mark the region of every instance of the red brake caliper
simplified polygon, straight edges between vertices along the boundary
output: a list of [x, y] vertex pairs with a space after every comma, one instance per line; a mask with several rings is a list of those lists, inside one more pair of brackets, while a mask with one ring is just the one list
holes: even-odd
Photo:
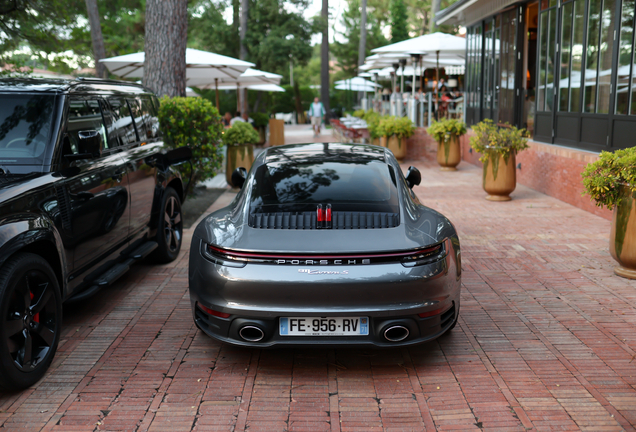
[[[39, 323], [39, 313], [36, 313], [33, 317], [33, 321]], [[34, 296], [34, 295], [31, 291], [30, 293], [30, 299], [33, 300]]]

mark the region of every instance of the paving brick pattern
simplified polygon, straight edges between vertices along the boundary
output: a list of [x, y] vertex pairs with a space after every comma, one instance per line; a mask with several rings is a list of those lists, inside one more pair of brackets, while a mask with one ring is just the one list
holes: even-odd
[[187, 287], [187, 247], [176, 262], [164, 266], [138, 265], [115, 285], [84, 304], [66, 308], [61, 346], [50, 371], [38, 385], [23, 392], [0, 394], [0, 425], [7, 430], [84, 431], [410, 431], [457, 430], [540, 431], [573, 430], [608, 431], [634, 430], [636, 423], [636, 283], [612, 275], [613, 263], [608, 252], [609, 221], [519, 185], [512, 202], [496, 203], [483, 200], [480, 169], [462, 162], [459, 172], [440, 172], [431, 162], [418, 162], [424, 179], [416, 191], [423, 202], [449, 216], [461, 235], [464, 272], [460, 322], [454, 331], [433, 342], [407, 349], [370, 350], [350, 349], [295, 349], [273, 350], [241, 349], [217, 343], [195, 329], [191, 316]]

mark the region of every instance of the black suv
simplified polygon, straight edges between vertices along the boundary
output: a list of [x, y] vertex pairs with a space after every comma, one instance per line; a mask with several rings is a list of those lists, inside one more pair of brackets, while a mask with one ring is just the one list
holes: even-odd
[[182, 242], [181, 204], [185, 198], [186, 188], [174, 165], [188, 160], [192, 153], [186, 148], [165, 152], [157, 119], [158, 101], [155, 95], [142, 86], [123, 82], [80, 78], [76, 81], [0, 79], [0, 387], [11, 389], [27, 387], [38, 381], [51, 363], [59, 341], [62, 318], [62, 302], [85, 299], [100, 289], [111, 284], [135, 262], [149, 255], [161, 263], [177, 258]]

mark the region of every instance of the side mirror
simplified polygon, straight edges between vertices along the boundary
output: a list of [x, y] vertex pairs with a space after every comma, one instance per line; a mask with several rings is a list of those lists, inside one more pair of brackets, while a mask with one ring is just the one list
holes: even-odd
[[237, 167], [233, 172], [231, 176], [231, 181], [233, 186], [236, 187], [240, 189], [244, 185], [247, 175], [247, 170], [243, 167]]
[[164, 155], [164, 161], [166, 166], [173, 165], [181, 163], [188, 161], [192, 158], [192, 150], [188, 147], [184, 146], [171, 150]]
[[85, 154], [89, 155], [94, 158], [100, 157], [102, 152], [102, 137], [98, 130], [87, 130], [85, 131], [79, 131], [78, 134], [79, 141], [78, 144], [78, 154]]
[[410, 166], [407, 172], [406, 179], [408, 187], [412, 189], [415, 185], [419, 185], [421, 182], [421, 175], [420, 171], [416, 168], [412, 166]]

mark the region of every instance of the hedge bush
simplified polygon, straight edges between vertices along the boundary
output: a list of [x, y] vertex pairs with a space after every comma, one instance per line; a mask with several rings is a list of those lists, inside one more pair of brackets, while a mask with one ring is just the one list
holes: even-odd
[[[191, 149], [193, 154], [192, 163], [194, 170], [192, 181], [196, 184], [214, 176], [220, 167], [223, 158], [222, 147], [220, 139], [224, 129], [219, 113], [212, 103], [204, 98], [182, 97], [169, 98], [165, 96], [160, 100], [159, 120], [164, 137], [164, 143], [171, 148], [187, 146]], [[184, 180], [190, 178], [190, 163], [178, 166]]]

